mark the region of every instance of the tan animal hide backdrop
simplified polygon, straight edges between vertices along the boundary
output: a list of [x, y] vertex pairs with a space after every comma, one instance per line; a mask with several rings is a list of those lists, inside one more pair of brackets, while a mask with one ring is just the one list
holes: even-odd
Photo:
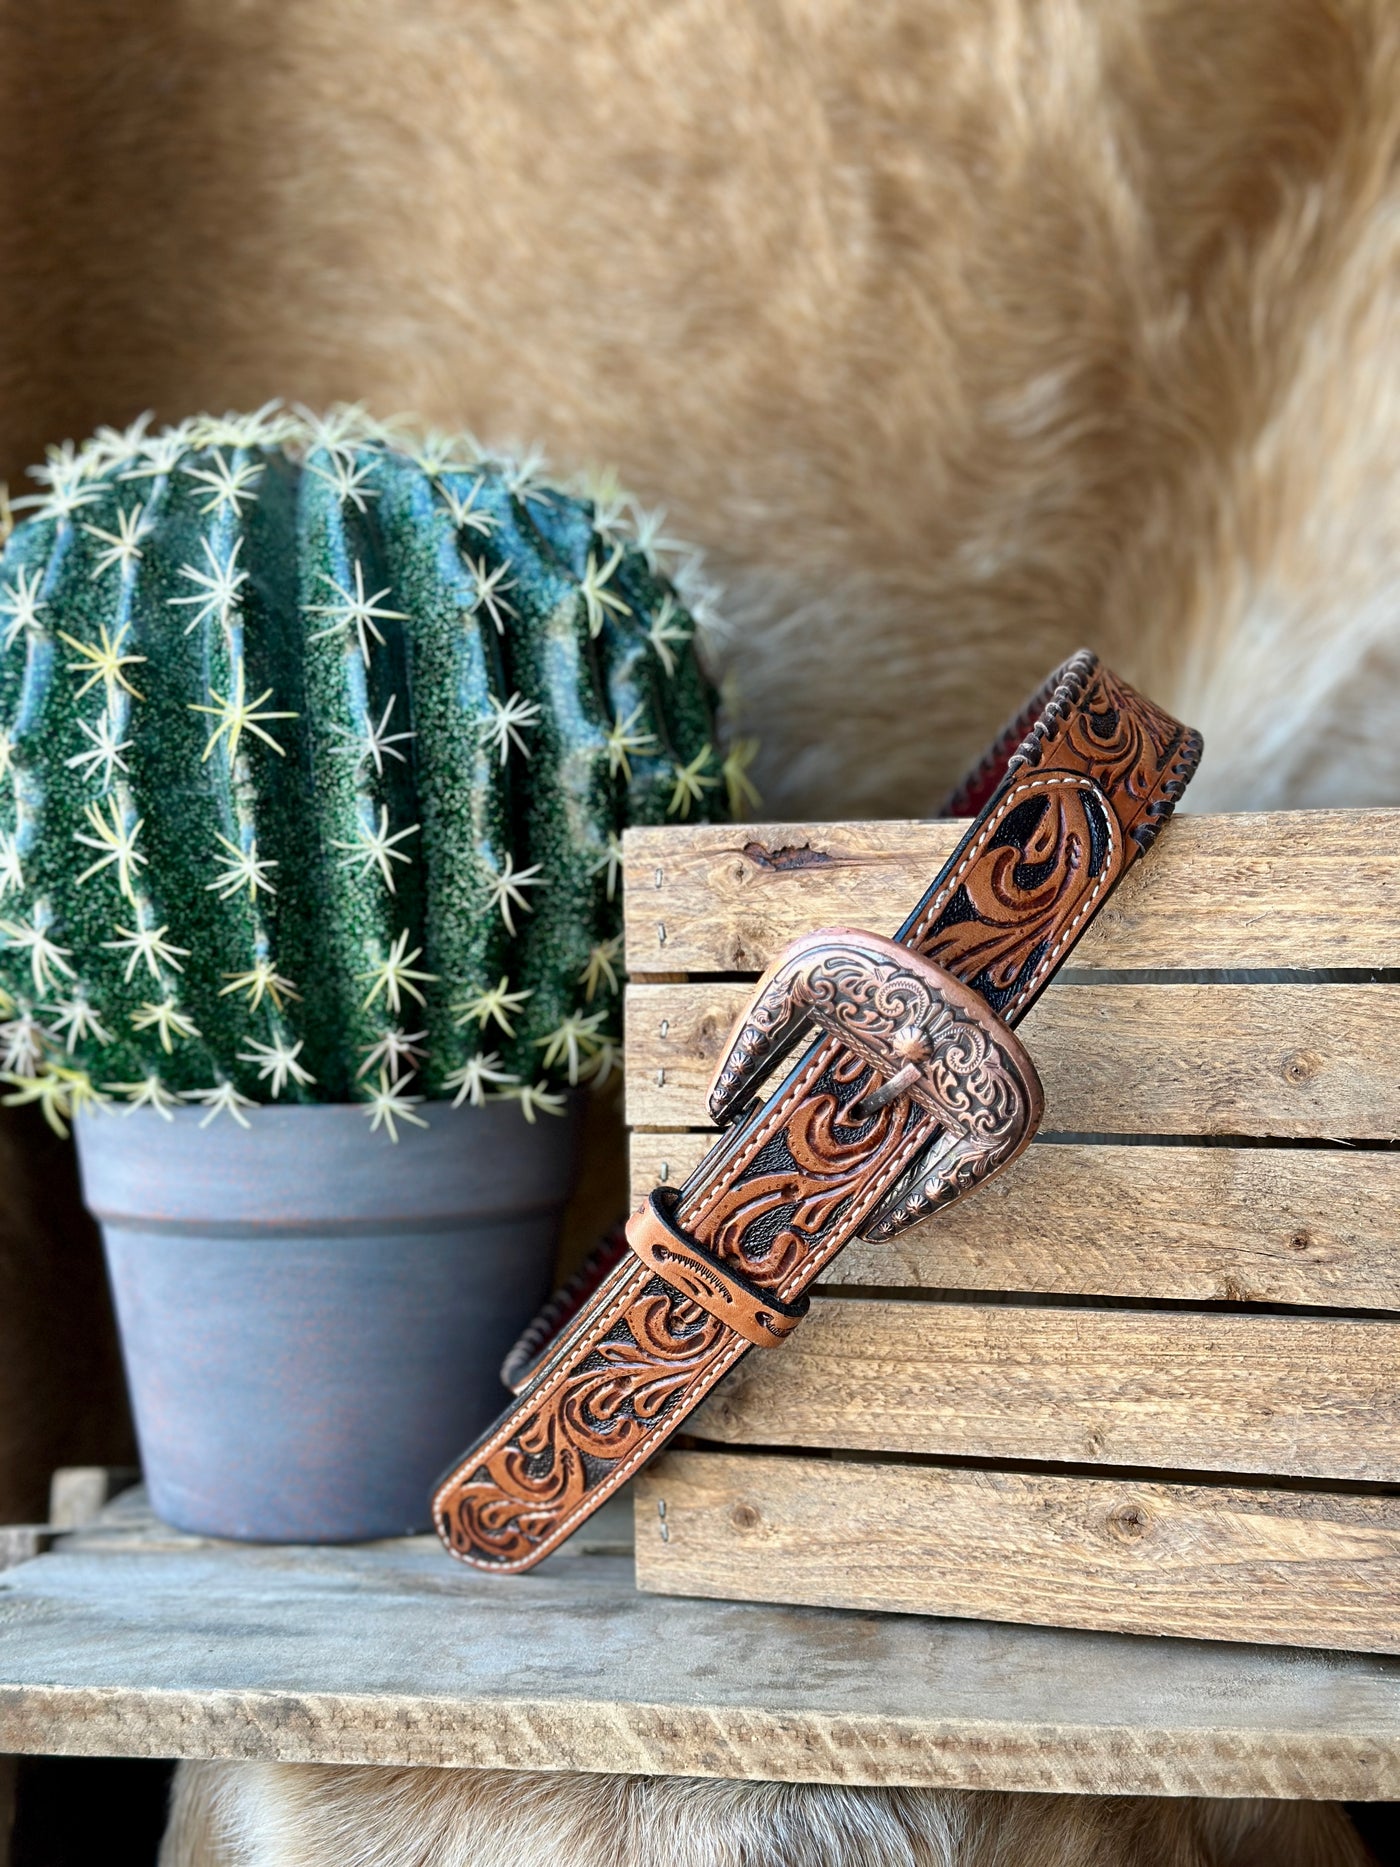
[[726, 588], [741, 721], [762, 732], [766, 805], [779, 814], [920, 814], [982, 745], [988, 726], [1082, 639], [1207, 735], [1192, 808], [1382, 801], [1400, 796], [1396, 547], [1400, 516], [1399, 12], [1386, 0], [1057, 0], [475, 0], [322, 0], [296, 7], [269, 0], [15, 0], [0, 11], [1, 137], [12, 186], [0, 238], [0, 471], [15, 475], [50, 442], [154, 407], [161, 419], [284, 395], [314, 404], [341, 397], [546, 447], [557, 463], [606, 462], [695, 543]]

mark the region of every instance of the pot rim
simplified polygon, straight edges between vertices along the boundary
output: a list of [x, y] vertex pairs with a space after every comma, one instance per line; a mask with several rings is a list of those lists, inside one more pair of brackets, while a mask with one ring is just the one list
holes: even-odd
[[400, 1229], [429, 1229], [562, 1205], [576, 1179], [581, 1103], [573, 1102], [564, 1117], [530, 1123], [508, 1102], [457, 1108], [444, 1099], [429, 1126], [401, 1126], [397, 1142], [369, 1128], [363, 1103], [259, 1105], [238, 1125], [224, 1115], [210, 1123], [208, 1111], [136, 1109], [130, 1119], [85, 1110], [74, 1125], [84, 1194], [89, 1210], [105, 1225], [132, 1231], [308, 1232], [361, 1230], [369, 1221]]

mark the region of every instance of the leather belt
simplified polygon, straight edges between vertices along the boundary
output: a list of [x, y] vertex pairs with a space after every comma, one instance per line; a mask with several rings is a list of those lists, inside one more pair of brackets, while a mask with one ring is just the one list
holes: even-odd
[[[726, 1130], [676, 1194], [660, 1188], [633, 1215], [591, 1293], [575, 1291], [555, 1306], [556, 1333], [540, 1327], [527, 1340], [517, 1402], [445, 1475], [432, 1499], [435, 1525], [451, 1553], [486, 1571], [521, 1572], [543, 1559], [661, 1446], [736, 1361], [755, 1346], [778, 1347], [801, 1322], [808, 1286], [853, 1235], [885, 1239], [978, 1186], [1027, 1145], [1041, 1112], [1035, 1068], [1012, 1032], [1134, 860], [1149, 848], [1199, 762], [1201, 740], [1081, 651], [1050, 678], [945, 808], [976, 819], [894, 940], [847, 929], [822, 930], [793, 944], [762, 979], [717, 1071], [709, 1107]], [[752, 1091], [804, 1041], [796, 1063], [761, 1102]]]

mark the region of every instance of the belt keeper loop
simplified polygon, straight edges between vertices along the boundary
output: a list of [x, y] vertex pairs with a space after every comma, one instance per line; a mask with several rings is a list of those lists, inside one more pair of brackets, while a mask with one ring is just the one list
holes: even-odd
[[676, 1227], [671, 1216], [678, 1198], [672, 1189], [656, 1188], [630, 1217], [625, 1228], [628, 1244], [638, 1259], [679, 1293], [694, 1302], [757, 1347], [780, 1347], [811, 1307], [805, 1296], [790, 1304], [755, 1285]]

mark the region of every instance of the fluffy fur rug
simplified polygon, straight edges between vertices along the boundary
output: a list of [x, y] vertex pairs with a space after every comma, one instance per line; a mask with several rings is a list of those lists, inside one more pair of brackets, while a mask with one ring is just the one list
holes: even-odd
[[1341, 1813], [1327, 1805], [1209, 1802], [879, 1789], [532, 1773], [204, 1764], [183, 1766], [160, 1867], [904, 1867], [1365, 1867], [1368, 1858]]
[[[1003, 713], [1083, 640], [1207, 734], [1195, 808], [1400, 802], [1400, 12], [1386, 0], [446, 0], [100, 0], [42, 5], [0, 5], [0, 147], [13, 183], [0, 234], [0, 463], [12, 476], [49, 441], [138, 413], [344, 398], [546, 446], [563, 465], [603, 460], [701, 546], [726, 589], [727, 656], [741, 725], [763, 735], [762, 785], [774, 816], [925, 812]], [[336, 1862], [801, 1863], [1338, 1861], [1351, 1859], [1328, 1814], [697, 1784], [202, 1766], [185, 1770], [167, 1862]], [[197, 1844], [217, 1789], [243, 1852]]]

